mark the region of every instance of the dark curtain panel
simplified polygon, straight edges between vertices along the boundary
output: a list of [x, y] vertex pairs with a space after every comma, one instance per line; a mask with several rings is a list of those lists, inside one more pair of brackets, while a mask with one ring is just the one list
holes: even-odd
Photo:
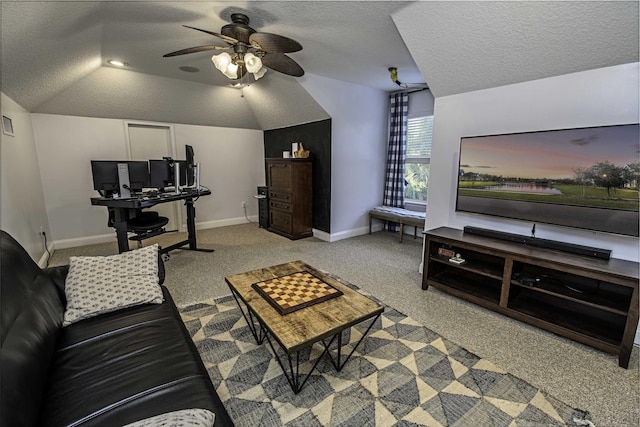
[[[388, 206], [404, 208], [404, 197], [405, 181], [404, 177], [406, 150], [409, 94], [405, 93], [397, 93], [390, 96], [390, 130], [388, 148], [385, 187], [383, 205]], [[388, 224], [390, 229], [395, 230], [395, 225]]]

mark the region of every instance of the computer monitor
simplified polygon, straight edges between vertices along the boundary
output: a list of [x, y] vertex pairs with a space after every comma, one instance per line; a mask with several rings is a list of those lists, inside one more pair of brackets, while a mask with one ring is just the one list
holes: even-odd
[[117, 166], [118, 161], [91, 160], [91, 164], [93, 181], [94, 186], [93, 188], [101, 193], [101, 195], [106, 196], [118, 191], [119, 187], [118, 171]]
[[150, 187], [150, 179], [149, 166], [147, 161], [127, 161], [129, 172], [129, 186], [132, 191], [137, 192], [141, 192], [145, 188]]
[[193, 147], [189, 145], [185, 145], [186, 157], [186, 186], [193, 186], [195, 179], [195, 169], [194, 152]]
[[118, 171], [118, 164], [128, 164], [129, 181], [128, 185], [130, 190], [134, 192], [140, 192], [144, 188], [150, 186], [150, 178], [148, 166], [148, 162], [144, 161], [134, 161], [96, 160], [92, 160], [91, 164], [94, 189], [100, 192], [100, 194], [106, 197], [110, 197], [113, 193], [118, 192], [120, 185]]
[[[178, 186], [183, 186], [187, 185], [187, 162], [184, 160], [175, 160], [168, 158], [160, 160], [149, 160], [150, 182], [151, 187], [157, 188], [161, 191], [167, 187]], [[180, 176], [179, 178], [180, 182], [176, 183], [175, 180], [175, 175], [174, 164], [180, 164]]]

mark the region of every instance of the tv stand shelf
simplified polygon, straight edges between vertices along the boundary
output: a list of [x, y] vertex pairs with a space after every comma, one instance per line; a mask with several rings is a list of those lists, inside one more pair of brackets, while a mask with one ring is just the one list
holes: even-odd
[[[603, 260], [466, 233], [460, 230], [443, 227], [425, 232], [424, 270], [422, 288], [426, 290], [430, 286], [500, 313], [582, 343], [619, 356], [619, 367], [628, 367], [639, 316], [639, 263], [617, 259]], [[439, 252], [440, 248], [461, 254], [465, 262], [458, 264], [448, 261], [450, 257]]]

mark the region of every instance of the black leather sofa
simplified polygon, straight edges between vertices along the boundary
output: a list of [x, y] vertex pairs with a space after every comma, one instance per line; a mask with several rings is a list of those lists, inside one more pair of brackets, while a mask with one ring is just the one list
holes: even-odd
[[[64, 285], [68, 267], [40, 268], [10, 235], [2, 230], [0, 238], [0, 276], [1, 341], [0, 426], [120, 426], [160, 414], [184, 409], [201, 408], [215, 412], [215, 426], [229, 426], [233, 424], [214, 389], [202, 362], [167, 289], [163, 285], [164, 303], [148, 304], [119, 310], [76, 322], [66, 327], [61, 327], [66, 303]], [[164, 278], [164, 268], [160, 267], [161, 284]]]

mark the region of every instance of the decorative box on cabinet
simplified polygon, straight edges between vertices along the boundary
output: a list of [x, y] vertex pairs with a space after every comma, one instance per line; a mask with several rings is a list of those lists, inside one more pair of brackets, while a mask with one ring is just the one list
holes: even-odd
[[308, 158], [272, 158], [266, 160], [267, 168], [267, 185], [269, 189], [269, 230], [276, 233], [292, 239], [298, 239], [312, 236], [312, 206], [312, 160]]
[[[430, 286], [495, 311], [585, 344], [619, 356], [619, 367], [628, 367], [639, 316], [639, 263], [617, 259], [603, 260], [464, 233], [460, 230], [443, 227], [425, 232], [424, 270], [422, 288], [426, 290]], [[464, 262], [459, 264], [450, 261], [450, 253], [460, 253]]]

